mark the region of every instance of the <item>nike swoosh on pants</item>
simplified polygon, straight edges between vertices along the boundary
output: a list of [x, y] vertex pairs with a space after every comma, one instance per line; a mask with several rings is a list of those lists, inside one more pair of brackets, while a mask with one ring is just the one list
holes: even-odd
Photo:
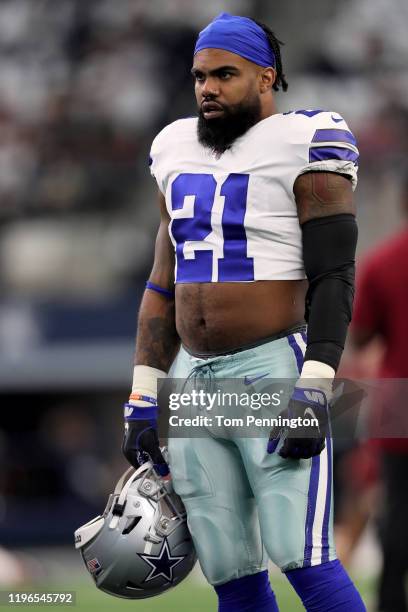
[[269, 372], [264, 374], [263, 374], [253, 377], [245, 376], [244, 380], [244, 384], [247, 385], [249, 385], [255, 382], [260, 379], [264, 378], [264, 377], [268, 376]]

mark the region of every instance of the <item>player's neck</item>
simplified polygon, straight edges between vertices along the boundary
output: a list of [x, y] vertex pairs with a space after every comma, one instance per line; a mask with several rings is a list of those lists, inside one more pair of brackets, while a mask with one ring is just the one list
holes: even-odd
[[259, 121], [261, 121], [266, 118], [277, 113], [278, 112], [274, 97], [269, 97], [268, 99], [262, 100], [261, 107], [261, 111]]

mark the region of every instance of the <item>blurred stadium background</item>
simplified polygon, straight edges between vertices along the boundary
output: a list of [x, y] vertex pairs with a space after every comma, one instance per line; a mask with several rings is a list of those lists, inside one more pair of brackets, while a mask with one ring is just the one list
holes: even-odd
[[[374, 0], [316, 0], [306, 3], [299, 0], [192, 0], [0, 0], [0, 388], [2, 407], [0, 422], [0, 588], [55, 585], [78, 591], [78, 608], [86, 610], [127, 606], [95, 591], [72, 547], [74, 529], [101, 511], [114, 482], [125, 466], [120, 451], [122, 428], [121, 406], [129, 391], [137, 308], [149, 269], [158, 219], [154, 184], [148, 172], [147, 160], [152, 137], [168, 122], [195, 112], [190, 69], [195, 33], [222, 10], [265, 20], [286, 44], [283, 50], [284, 67], [289, 83], [289, 93], [278, 95], [278, 109], [327, 108], [343, 113], [357, 137], [361, 154], [360, 181], [356, 196], [360, 231], [360, 255], [402, 225], [401, 197], [407, 180], [408, 124], [408, 4], [402, 1]], [[171, 595], [131, 606], [146, 612], [157, 610], [208, 610], [214, 597], [198, 572]], [[369, 605], [373, 606], [375, 582], [381, 562], [376, 541], [375, 515], [349, 562]], [[301, 609], [276, 571], [274, 577], [283, 611]], [[371, 367], [376, 355], [365, 356]]]

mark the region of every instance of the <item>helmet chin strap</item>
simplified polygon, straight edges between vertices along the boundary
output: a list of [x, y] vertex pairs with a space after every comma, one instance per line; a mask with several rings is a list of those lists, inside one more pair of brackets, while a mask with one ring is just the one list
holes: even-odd
[[[152, 470], [153, 472], [153, 464], [150, 462], [146, 462], [135, 471], [133, 473], [134, 468], [129, 468], [120, 479], [115, 487], [114, 496], [119, 494], [119, 496], [115, 506], [122, 509], [122, 513], [114, 513], [111, 521], [109, 525], [109, 529], [115, 529], [117, 526], [122, 515], [125, 502], [129, 489], [135, 480], [139, 478], [139, 476], [145, 472]], [[126, 480], [130, 472], [133, 472], [127, 482]]]
[[117, 483], [114, 490], [113, 495], [119, 495], [121, 491], [123, 486], [130, 474], [134, 471], [134, 467], [130, 467], [121, 477]]

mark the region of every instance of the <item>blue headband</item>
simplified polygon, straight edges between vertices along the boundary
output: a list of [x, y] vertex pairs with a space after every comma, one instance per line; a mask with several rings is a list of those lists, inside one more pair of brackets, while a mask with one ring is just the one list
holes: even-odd
[[267, 36], [261, 27], [257, 25], [254, 21], [246, 17], [234, 16], [227, 13], [221, 13], [203, 30], [199, 34], [196, 44], [194, 54], [206, 48], [212, 48], [223, 49], [236, 54], [258, 65], [265, 67], [275, 67], [276, 63], [275, 56], [270, 46]]

